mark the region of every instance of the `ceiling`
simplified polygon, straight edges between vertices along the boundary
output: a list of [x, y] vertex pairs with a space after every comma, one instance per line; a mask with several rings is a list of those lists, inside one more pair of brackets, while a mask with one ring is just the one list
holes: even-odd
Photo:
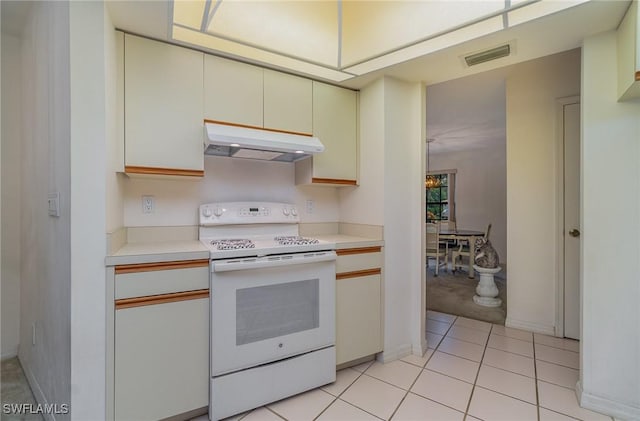
[[498, 146], [506, 148], [506, 112], [505, 79], [510, 70], [503, 68], [429, 86], [427, 90], [427, 122], [426, 126], [429, 151], [431, 155], [449, 152]]
[[[420, 1], [314, 0], [285, 1], [265, 0], [164, 0], [160, 1], [112, 1], [107, 3], [112, 20], [117, 28], [154, 38], [190, 46], [217, 54], [357, 89], [384, 75], [432, 84], [579, 47], [586, 36], [616, 28], [629, 4], [630, 0], [509, 0], [424, 0]], [[507, 42], [514, 46], [511, 56], [468, 68], [461, 59], [466, 55], [500, 45]]]

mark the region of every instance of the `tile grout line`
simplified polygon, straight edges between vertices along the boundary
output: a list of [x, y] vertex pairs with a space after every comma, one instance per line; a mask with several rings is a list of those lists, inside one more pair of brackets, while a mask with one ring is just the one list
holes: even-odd
[[[330, 393], [325, 391], [321, 388], [319, 389], [335, 398], [315, 417], [312, 419], [316, 420], [332, 405], [354, 384], [375, 361], [375, 358], [373, 363], [372, 361], [364, 371], [360, 372], [350, 367], [343, 368], [346, 369], [348, 368], [359, 373], [359, 375], [350, 383], [336, 396], [335, 396]], [[351, 405], [355, 407], [355, 405]], [[345, 401], [344, 402], [349, 403]]]
[[394, 419], [393, 418], [402, 404], [405, 400], [408, 395], [422, 373], [426, 368], [426, 366], [435, 353], [437, 349], [446, 335], [450, 330], [453, 326], [458, 317], [457, 315], [451, 323], [449, 327], [438, 343], [436, 347], [433, 351], [431, 357], [428, 358], [427, 361], [416, 378], [415, 378], [398, 404], [394, 410], [388, 420]]
[[540, 421], [540, 403], [538, 386], [537, 363], [536, 354], [536, 350], [535, 333], [533, 336], [532, 348], [533, 348], [534, 370], [534, 374], [535, 378], [534, 380], [535, 384], [536, 400], [536, 408], [538, 421]]
[[493, 325], [491, 325], [491, 329], [490, 329], [484, 349], [482, 354], [481, 361], [479, 364], [478, 369], [469, 398], [465, 412], [464, 419], [466, 420], [467, 416], [473, 416], [469, 414], [470, 405], [473, 397], [479, 375], [479, 374], [486, 351], [491, 333], [493, 330]]

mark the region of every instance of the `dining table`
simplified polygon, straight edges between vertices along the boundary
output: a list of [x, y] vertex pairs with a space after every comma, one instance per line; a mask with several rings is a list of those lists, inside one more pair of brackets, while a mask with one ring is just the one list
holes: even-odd
[[[475, 244], [476, 238], [485, 236], [484, 232], [475, 230], [459, 229], [441, 229], [439, 235], [440, 240], [464, 240], [469, 242], [469, 252], [468, 275], [470, 279], [474, 279], [475, 275], [473, 267], [475, 260]], [[454, 263], [452, 261], [452, 269], [455, 269]]]

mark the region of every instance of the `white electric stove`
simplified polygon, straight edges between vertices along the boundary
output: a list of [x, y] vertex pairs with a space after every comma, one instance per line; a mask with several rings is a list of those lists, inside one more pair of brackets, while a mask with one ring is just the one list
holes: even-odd
[[211, 297], [211, 394], [209, 415], [212, 420], [220, 419], [335, 381], [335, 244], [299, 236], [297, 208], [291, 204], [267, 202], [227, 202], [200, 205], [200, 241], [210, 249], [211, 261], [210, 293]]

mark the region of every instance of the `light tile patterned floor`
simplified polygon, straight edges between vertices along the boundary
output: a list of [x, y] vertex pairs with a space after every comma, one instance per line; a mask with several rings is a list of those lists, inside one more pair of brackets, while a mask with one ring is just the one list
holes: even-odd
[[428, 311], [427, 327], [428, 352], [422, 357], [412, 355], [386, 364], [372, 362], [339, 371], [335, 383], [262, 407], [231, 419], [244, 421], [277, 420], [326, 420], [330, 421], [371, 420], [457, 420], [461, 421], [528, 420], [611, 420], [611, 418], [579, 407], [574, 391], [579, 373], [579, 342], [547, 336], [450, 315]]

